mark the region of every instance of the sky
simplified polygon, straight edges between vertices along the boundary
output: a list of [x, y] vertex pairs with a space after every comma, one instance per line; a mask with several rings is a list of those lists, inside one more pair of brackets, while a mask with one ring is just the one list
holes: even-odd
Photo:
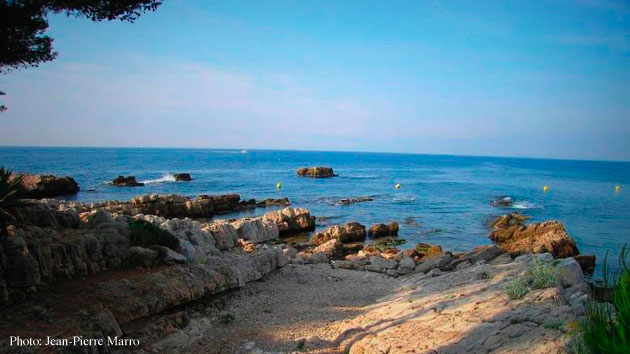
[[1, 100], [10, 110], [0, 114], [0, 145], [43, 146], [190, 147], [257, 149], [335, 150], [610, 160], [630, 160], [630, 3], [624, 0], [490, 1], [417, 0], [413, 1], [200, 1], [166, 0], [156, 12], [146, 14], [134, 23], [92, 21], [60, 15], [49, 16], [50, 29], [58, 59], [32, 69], [14, 71], [0, 77], [0, 89], [8, 94]]

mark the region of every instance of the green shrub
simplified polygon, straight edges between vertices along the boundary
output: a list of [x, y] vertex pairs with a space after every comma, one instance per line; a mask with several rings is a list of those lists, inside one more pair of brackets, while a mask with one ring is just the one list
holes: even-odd
[[[580, 322], [577, 335], [579, 339], [576, 352], [583, 353], [630, 353], [630, 267], [627, 261], [627, 255], [630, 250], [624, 245], [621, 251], [619, 259], [620, 270], [618, 274], [613, 274], [613, 287], [612, 304], [599, 303], [591, 299], [586, 303], [586, 315]], [[610, 285], [608, 279], [609, 275], [605, 257], [603, 265], [603, 271], [606, 286]]]
[[505, 290], [507, 295], [509, 299], [514, 300], [521, 299], [527, 294], [529, 290], [526, 285], [525, 281], [520, 277], [518, 277], [512, 280], [511, 280]]
[[130, 231], [131, 244], [134, 246], [148, 247], [153, 246], [164, 246], [177, 251], [179, 248], [179, 240], [169, 232], [143, 220], [130, 220], [128, 223]]
[[551, 264], [536, 259], [533, 263], [531, 263], [525, 275], [527, 282], [532, 289], [542, 289], [547, 288], [553, 286], [556, 282], [557, 278], [556, 271]]

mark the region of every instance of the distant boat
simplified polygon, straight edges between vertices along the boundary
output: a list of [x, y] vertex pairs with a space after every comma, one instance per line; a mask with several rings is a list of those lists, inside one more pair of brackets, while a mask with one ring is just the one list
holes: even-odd
[[248, 151], [244, 149], [239, 152], [242, 154], [246, 154]]

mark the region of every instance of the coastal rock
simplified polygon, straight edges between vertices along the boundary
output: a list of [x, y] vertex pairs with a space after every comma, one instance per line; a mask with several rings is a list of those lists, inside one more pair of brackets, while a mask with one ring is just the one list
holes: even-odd
[[229, 249], [237, 245], [238, 233], [234, 226], [228, 223], [213, 223], [209, 224], [203, 224], [203, 228], [210, 232], [214, 238], [216, 243], [216, 247], [220, 250], [224, 250]]
[[143, 183], [137, 182], [135, 176], [119, 176], [112, 181], [112, 185], [120, 187], [137, 186], [142, 186], [145, 184]]
[[290, 203], [289, 199], [285, 197], [286, 198], [279, 198], [277, 199], [273, 198], [269, 198], [262, 201], [258, 202], [255, 203], [257, 207], [279, 206], [286, 206], [290, 205]]
[[384, 224], [376, 224], [370, 227], [368, 231], [368, 236], [376, 238], [380, 237], [393, 236], [397, 236], [399, 228], [398, 224], [395, 220], [386, 225]]
[[199, 261], [205, 259], [209, 256], [215, 256], [221, 253], [215, 246], [216, 243], [213, 234], [205, 228], [203, 228], [200, 222], [187, 218], [183, 219], [169, 219], [164, 222], [160, 226], [168, 231], [180, 240], [180, 252], [190, 261]]
[[172, 176], [174, 177], [176, 181], [192, 181], [191, 175], [188, 173], [176, 173]]
[[513, 205], [513, 201], [511, 197], [507, 196], [500, 196], [496, 198], [495, 198], [491, 201], [491, 205], [493, 206], [502, 207], [509, 207]]
[[266, 222], [275, 223], [279, 231], [280, 235], [284, 236], [288, 234], [307, 231], [311, 231], [315, 229], [315, 217], [310, 215], [310, 213], [307, 209], [301, 208], [283, 208], [285, 209], [278, 210], [264, 214], [263, 218]]
[[485, 246], [480, 246], [476, 247], [473, 251], [466, 255], [466, 256], [470, 261], [473, 264], [481, 260], [486, 261], [484, 262], [489, 262], [504, 253], [504, 252], [499, 246], [495, 245], [489, 245]]
[[555, 267], [556, 273], [560, 279], [561, 283], [564, 287], [581, 286], [586, 286], [586, 284], [582, 270], [580, 266], [574, 258], [570, 257], [559, 260]]
[[135, 246], [136, 247], [130, 247], [127, 259], [127, 264], [134, 266], [145, 268], [151, 268], [159, 256], [159, 252], [154, 250], [149, 249]]
[[315, 245], [320, 245], [332, 239], [337, 239], [343, 243], [361, 242], [365, 241], [366, 235], [365, 226], [355, 222], [350, 222], [343, 226], [335, 225], [320, 232], [313, 236], [311, 243]]
[[343, 258], [343, 246], [341, 242], [337, 239], [332, 239], [320, 245], [313, 249], [312, 253], [321, 253], [325, 254], [328, 259], [339, 259]]
[[397, 269], [398, 274], [402, 275], [411, 273], [414, 269], [416, 264], [415, 263], [413, 259], [409, 257], [403, 257], [399, 263], [399, 265]]
[[376, 267], [380, 270], [385, 269], [392, 269], [397, 268], [398, 264], [395, 260], [391, 259], [388, 259], [377, 256], [370, 256], [369, 259], [370, 264]]
[[72, 195], [78, 193], [80, 189], [78, 184], [73, 178], [68, 176], [62, 177], [57, 177], [53, 175], [14, 174], [9, 178], [12, 179], [20, 175], [22, 178], [19, 194], [20, 198], [30, 198], [34, 199], [49, 198]]
[[560, 222], [553, 220], [540, 223], [533, 223], [527, 226], [522, 223], [526, 219], [520, 214], [513, 213], [498, 218], [493, 224], [494, 230], [490, 233], [489, 238], [498, 243], [501, 248], [506, 252], [512, 255], [517, 255], [525, 253], [540, 253], [549, 252], [556, 258], [562, 258], [574, 256], [579, 254], [575, 241], [569, 236], [564, 227]]
[[296, 173], [300, 176], [303, 176], [317, 178], [324, 178], [337, 176], [333, 171], [332, 167], [304, 167], [298, 169]]
[[262, 217], [248, 218], [238, 219], [230, 224], [236, 229], [239, 238], [248, 241], [255, 243], [259, 243], [276, 239], [279, 237], [279, 229], [276, 223], [270, 221]]
[[348, 198], [339, 200], [332, 203], [332, 205], [348, 205], [356, 203], [371, 201], [375, 200], [371, 197], [361, 196], [363, 197]]
[[6, 262], [3, 277], [8, 287], [15, 288], [25, 288], [40, 284], [41, 277], [39, 269], [39, 265], [27, 248], [25, 240], [21, 237], [14, 236], [12, 237], [3, 237], [2, 244], [2, 249], [6, 258]]
[[596, 260], [596, 256], [594, 255], [577, 255], [572, 257], [578, 262], [584, 273], [593, 273], [593, 272], [595, 268]]
[[453, 259], [452, 255], [449, 253], [445, 253], [425, 258], [420, 263], [416, 265], [415, 270], [417, 272], [421, 272], [426, 273], [435, 268], [443, 268], [449, 264]]

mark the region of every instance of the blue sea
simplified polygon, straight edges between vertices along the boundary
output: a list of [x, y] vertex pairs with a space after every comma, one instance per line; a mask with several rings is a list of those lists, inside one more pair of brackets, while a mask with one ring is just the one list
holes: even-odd
[[[0, 149], [0, 164], [20, 172], [68, 175], [76, 179], [82, 191], [70, 199], [86, 202], [109, 200], [127, 200], [136, 195], [152, 193], [171, 193], [187, 195], [238, 193], [243, 199], [290, 198], [292, 206], [308, 208], [314, 216], [323, 217], [317, 224], [320, 229], [327, 225], [355, 221], [368, 225], [396, 220], [400, 225], [400, 237], [407, 239], [409, 248], [419, 241], [436, 244], [453, 251], [465, 251], [475, 246], [489, 243], [487, 224], [493, 216], [516, 210], [531, 217], [532, 221], [556, 219], [564, 223], [582, 253], [598, 255], [598, 265], [607, 251], [611, 252], [609, 262], [614, 268], [618, 252], [624, 243], [630, 242], [630, 163], [590, 161], [379, 153], [196, 149], [100, 148], [44, 148], [9, 147]], [[339, 177], [316, 179], [295, 176], [297, 167], [319, 165], [333, 167]], [[133, 175], [147, 184], [143, 187], [119, 188], [106, 184], [118, 175]], [[493, 197], [509, 195], [515, 202], [511, 208], [498, 208], [489, 204]], [[334, 205], [339, 199], [369, 195], [375, 200], [349, 205]], [[172, 173], [187, 172], [195, 179], [191, 182], [173, 182]], [[238, 215], [220, 216], [227, 217], [263, 214], [270, 209], [258, 208]], [[282, 190], [275, 189], [278, 182], [282, 184]], [[546, 193], [543, 186], [550, 187]]]

